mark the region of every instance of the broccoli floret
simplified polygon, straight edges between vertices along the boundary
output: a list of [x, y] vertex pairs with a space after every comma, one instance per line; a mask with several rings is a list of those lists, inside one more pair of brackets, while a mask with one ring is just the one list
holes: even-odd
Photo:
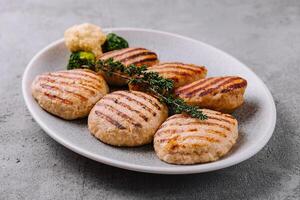
[[89, 69], [94, 70], [95, 66], [95, 56], [94, 54], [90, 52], [78, 51], [79, 52], [75, 52], [71, 53], [67, 67], [68, 70], [80, 68], [85, 68]]
[[110, 33], [105, 37], [107, 37], [105, 42], [102, 46], [102, 51], [105, 52], [121, 49], [126, 48], [129, 46], [127, 41], [123, 38], [119, 36], [114, 33]]

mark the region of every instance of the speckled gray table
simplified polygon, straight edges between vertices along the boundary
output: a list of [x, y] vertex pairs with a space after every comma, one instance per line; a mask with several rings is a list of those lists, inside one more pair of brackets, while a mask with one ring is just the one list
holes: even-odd
[[[35, 1], [0, 0], [0, 7], [0, 115], [0, 199], [152, 199], [276, 199], [300, 199], [300, 193], [300, 81], [300, 0], [252, 1], [229, 0], [221, 1], [172, 1], [134, 0], [92, 1]], [[251, 67], [265, 82], [275, 98], [278, 117], [275, 132], [267, 146], [254, 157], [236, 166], [210, 173], [191, 175], [172, 176], [147, 174], [128, 171], [104, 165], [87, 159], [74, 153], [60, 145], [46, 135], [34, 121], [26, 109], [21, 93], [21, 76], [26, 65], [34, 54], [47, 44], [62, 37], [63, 31], [69, 26], [82, 22], [90, 22], [107, 27], [138, 27], [158, 29], [183, 34], [214, 45], [230, 53]]]

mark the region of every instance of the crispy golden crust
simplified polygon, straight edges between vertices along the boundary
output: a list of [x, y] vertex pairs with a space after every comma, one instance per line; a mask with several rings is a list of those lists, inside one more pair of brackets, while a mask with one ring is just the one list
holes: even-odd
[[51, 113], [61, 118], [69, 120], [86, 117], [96, 102], [106, 94], [108, 93], [108, 87], [103, 77], [97, 74], [90, 70], [77, 69], [73, 70], [53, 72], [40, 75], [36, 77], [32, 84], [32, 94], [42, 108]]
[[228, 114], [223, 114], [219, 112], [206, 109], [201, 110], [208, 116], [208, 120], [201, 120], [193, 118], [183, 114], [179, 114], [171, 116], [163, 123], [154, 136], [154, 148], [157, 155], [163, 161], [174, 164], [190, 164], [210, 162], [217, 160], [226, 154], [232, 147], [235, 144], [238, 137], [238, 121]]
[[226, 76], [222, 77], [215, 77], [202, 79], [181, 87], [175, 90], [175, 94], [179, 97], [185, 100], [188, 104], [193, 105], [197, 105], [203, 108], [207, 108], [219, 111], [226, 112], [231, 112], [242, 104], [244, 100], [243, 95], [245, 91], [247, 85], [247, 81], [241, 77], [233, 76]]
[[127, 91], [116, 91], [105, 96], [97, 103], [89, 114], [88, 123], [88, 128], [92, 134], [103, 142], [111, 145], [120, 146], [138, 146], [149, 143], [153, 140], [154, 133], [167, 117], [168, 113], [166, 106], [162, 104], [155, 98], [145, 93], [134, 91], [133, 92]]
[[176, 62], [167, 62], [165, 63], [161, 63], [148, 68], [148, 71], [156, 72], [160, 74], [162, 77], [173, 80], [174, 82], [174, 86], [175, 88], [191, 83], [200, 79], [206, 78], [205, 77], [207, 73], [207, 69], [203, 66], [199, 66], [191, 64], [187, 64]]
[[[115, 61], [119, 61], [122, 63], [126, 66], [133, 64], [137, 66], [140, 66], [145, 65], [149, 67], [158, 63], [158, 59], [157, 54], [144, 48], [126, 48], [124, 49], [108, 52], [99, 57], [98, 56], [98, 60], [105, 60], [111, 58], [115, 59], [113, 60]], [[127, 81], [119, 77], [111, 76], [105, 76], [106, 81], [107, 80], [108, 84], [112, 85], [121, 86], [126, 85]]]

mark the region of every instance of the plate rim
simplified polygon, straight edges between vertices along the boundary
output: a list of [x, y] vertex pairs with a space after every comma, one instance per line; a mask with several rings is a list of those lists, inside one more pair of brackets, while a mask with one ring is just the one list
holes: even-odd
[[253, 151], [249, 151], [244, 155], [233, 160], [227, 160], [220, 164], [220, 163], [213, 164], [209, 166], [199, 165], [192, 165], [180, 166], [172, 168], [145, 166], [125, 162], [113, 159], [97, 154], [90, 152], [83, 148], [78, 147], [63, 139], [51, 129], [43, 121], [34, 111], [30, 104], [31, 101], [26, 88], [27, 78], [34, 62], [43, 54], [53, 47], [63, 42], [64, 38], [54, 41], [35, 54], [26, 67], [22, 77], [22, 92], [25, 103], [31, 115], [38, 124], [52, 139], [69, 149], [83, 156], [101, 163], [124, 169], [141, 172], [160, 174], [185, 174], [202, 173], [226, 168], [242, 162], [250, 158], [259, 152], [268, 142], [273, 134], [275, 127], [277, 115], [275, 103], [271, 93], [268, 88], [255, 72], [240, 61], [231, 55], [222, 50], [211, 45], [192, 38], [173, 33], [158, 30], [150, 29], [125, 27], [116, 28], [104, 28], [104, 32], [119, 31], [140, 31], [161, 34], [187, 40], [204, 46], [227, 56], [234, 60], [256, 77], [266, 92], [268, 102], [271, 102], [271, 109], [272, 115], [271, 123], [264, 137], [258, 141], [253, 147]]

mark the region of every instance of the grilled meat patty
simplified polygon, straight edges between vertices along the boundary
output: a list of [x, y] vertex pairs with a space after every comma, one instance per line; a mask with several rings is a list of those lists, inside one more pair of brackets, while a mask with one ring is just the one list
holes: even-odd
[[[174, 85], [174, 89], [184, 85], [191, 83], [200, 79], [206, 78], [205, 77], [207, 73], [207, 69], [203, 66], [199, 66], [191, 64], [187, 64], [176, 62], [167, 62], [165, 63], [161, 63], [148, 68], [147, 70], [151, 72], [157, 72], [158, 74], [164, 78], [173, 80]], [[132, 90], [141, 91], [143, 86], [140, 85], [142, 84], [129, 84], [129, 89]]]
[[[124, 49], [112, 51], [105, 53], [97, 59], [102, 60], [106, 60], [112, 57], [114, 61], [118, 61], [125, 65], [126, 66], [133, 64], [137, 66], [140, 66], [145, 65], [149, 67], [153, 65], [158, 63], [158, 59], [157, 54], [151, 51], [144, 48], [126, 48]], [[119, 77], [114, 76], [110, 76], [104, 75], [105, 79], [107, 80], [108, 84], [118, 86], [122, 86], [127, 84], [126, 80]]]
[[206, 78], [205, 77], [207, 73], [207, 69], [203, 66], [199, 66], [191, 64], [187, 64], [176, 62], [168, 62], [164, 63], [161, 63], [148, 68], [148, 71], [156, 72], [160, 74], [163, 78], [170, 79], [174, 81], [174, 86], [175, 88], [191, 83], [200, 79]]
[[154, 148], [157, 155], [163, 161], [174, 164], [190, 164], [210, 162], [217, 160], [226, 154], [232, 147], [235, 144], [238, 137], [238, 121], [228, 114], [223, 114], [219, 112], [206, 109], [202, 109], [203, 113], [208, 116], [208, 120], [202, 120], [190, 117], [184, 114], [177, 114], [170, 117], [163, 123], [154, 136]]
[[247, 81], [241, 77], [233, 76], [226, 76], [222, 77], [215, 77], [202, 79], [181, 87], [180, 87], [175, 90], [175, 94], [186, 102], [191, 105], [197, 105], [202, 108], [206, 108], [224, 112], [231, 112], [242, 104], [244, 100], [243, 95], [245, 91], [247, 85]]
[[101, 75], [97, 74], [90, 70], [78, 69], [66, 71], [61, 71], [43, 74], [36, 77], [32, 84], [32, 95], [37, 101], [40, 106], [47, 111], [55, 115], [64, 119], [70, 120], [78, 118], [86, 117], [96, 102], [106, 94], [107, 94], [109, 90], [107, 85], [104, 79]]
[[88, 128], [93, 135], [105, 143], [116, 146], [138, 146], [152, 142], [154, 134], [158, 128], [168, 116], [168, 112], [167, 107], [159, 102], [156, 98], [144, 93], [136, 91], [116, 91], [105, 96], [96, 104], [90, 113], [88, 119]]

